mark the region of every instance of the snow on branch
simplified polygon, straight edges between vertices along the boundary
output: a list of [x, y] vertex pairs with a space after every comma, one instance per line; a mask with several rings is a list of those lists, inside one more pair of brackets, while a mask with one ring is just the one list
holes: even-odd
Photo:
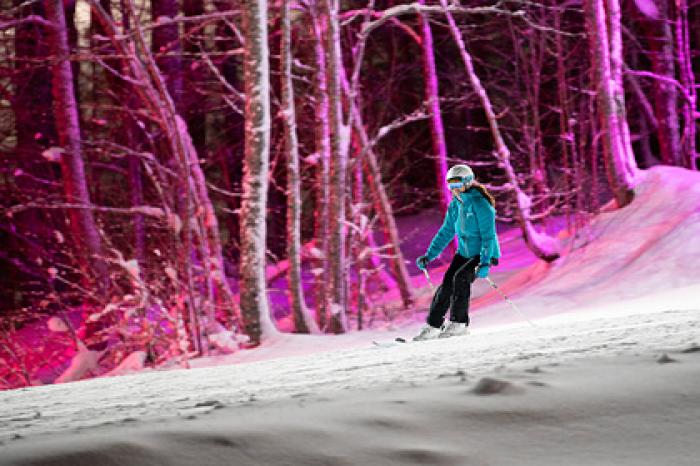
[[[380, 11], [370, 11], [369, 14], [367, 9], [355, 9], [353, 10], [349, 10], [339, 15], [339, 17], [342, 21], [340, 26], [344, 26], [351, 23], [359, 17], [364, 17], [368, 14], [373, 18], [379, 19], [382, 18], [384, 13]], [[391, 22], [391, 24], [403, 31], [413, 39], [419, 46], [422, 45], [422, 37], [409, 26], [403, 23], [395, 17], [387, 19]]]
[[646, 77], [654, 79], [665, 82], [674, 86], [680, 91], [686, 101], [691, 104], [695, 103], [688, 92], [686, 88], [679, 82], [675, 79], [665, 76], [657, 74], [652, 72], [640, 70], [635, 70], [628, 68], [626, 65], [624, 69], [625, 74]]
[[[371, 32], [388, 21], [395, 17], [409, 14], [428, 13], [443, 13], [444, 11], [441, 5], [424, 5], [414, 2], [415, 3], [397, 5], [389, 8], [383, 11], [377, 20], [366, 23], [360, 35], [366, 37]], [[524, 15], [524, 12], [519, 11], [513, 12], [501, 9], [500, 6], [503, 3], [500, 1], [495, 4], [490, 6], [476, 7], [464, 7], [453, 4], [447, 7], [447, 11], [463, 14], [476, 14], [493, 13], [506, 14], [516, 16]]]
[[421, 107], [410, 114], [398, 118], [388, 124], [381, 127], [373, 138], [369, 142], [362, 153], [374, 147], [375, 147], [382, 138], [392, 131], [400, 128], [410, 123], [426, 119], [430, 117]]
[[66, 203], [44, 204], [40, 203], [31, 202], [15, 205], [5, 210], [5, 215], [10, 218], [17, 213], [33, 208], [42, 209], [85, 209], [100, 212], [134, 215], [138, 214], [163, 219], [168, 219], [166, 211], [158, 207], [150, 206], [136, 206], [128, 208], [124, 208], [101, 206], [80, 204]]

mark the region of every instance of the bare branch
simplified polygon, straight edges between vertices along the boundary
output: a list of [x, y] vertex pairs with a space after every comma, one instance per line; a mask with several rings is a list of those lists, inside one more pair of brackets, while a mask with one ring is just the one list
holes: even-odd
[[32, 23], [40, 25], [46, 28], [52, 28], [53, 24], [42, 17], [37, 15], [31, 15], [23, 18], [7, 21], [0, 22], [0, 31], [2, 31], [20, 26], [24, 24]]
[[136, 206], [128, 208], [123, 208], [102, 206], [67, 203], [46, 204], [33, 202], [15, 205], [9, 208], [5, 209], [5, 215], [11, 217], [17, 213], [33, 208], [44, 209], [83, 209], [101, 212], [122, 214], [131, 215], [142, 215], [162, 219], [167, 219], [166, 211], [161, 208], [152, 206]]
[[[237, 101], [241, 103], [245, 103], [245, 96], [227, 81], [216, 66], [209, 57], [208, 53], [202, 50], [202, 58], [220, 83], [230, 94], [234, 96]], [[227, 95], [222, 95], [222, 97], [229, 107], [237, 113], [241, 115], [243, 114], [243, 110]]]
[[624, 66], [624, 73], [632, 75], [646, 77], [654, 79], [668, 83], [676, 87], [681, 93], [686, 101], [692, 104], [694, 103], [686, 89], [675, 79], [660, 75], [652, 72], [640, 70], [634, 70], [630, 69], [626, 66]]
[[[403, 15], [423, 13], [429, 14], [434, 13], [443, 14], [445, 10], [440, 5], [422, 5], [418, 3], [412, 3], [398, 5], [389, 8], [383, 11], [380, 18], [374, 21], [366, 23], [360, 35], [368, 36], [371, 32], [391, 19]], [[463, 14], [481, 14], [490, 13], [505, 14], [515, 16], [521, 16], [525, 13], [521, 11], [514, 12], [505, 10], [499, 8], [502, 2], [500, 1], [494, 5], [481, 7], [464, 7], [457, 5], [451, 5], [446, 8], [446, 11]]]
[[398, 118], [388, 124], [381, 127], [376, 134], [363, 149], [363, 155], [368, 150], [376, 146], [381, 139], [389, 133], [410, 123], [430, 118], [430, 115], [426, 113], [422, 107], [409, 114]]

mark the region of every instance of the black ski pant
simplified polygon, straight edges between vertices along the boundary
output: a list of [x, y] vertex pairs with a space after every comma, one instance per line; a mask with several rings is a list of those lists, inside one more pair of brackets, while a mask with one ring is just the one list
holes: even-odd
[[474, 280], [475, 269], [479, 262], [480, 256], [466, 258], [457, 253], [454, 257], [444, 276], [441, 284], [436, 291], [431, 304], [427, 320], [427, 324], [438, 328], [442, 326], [447, 310], [450, 309], [450, 321], [469, 324], [468, 310], [471, 292], [471, 285]]

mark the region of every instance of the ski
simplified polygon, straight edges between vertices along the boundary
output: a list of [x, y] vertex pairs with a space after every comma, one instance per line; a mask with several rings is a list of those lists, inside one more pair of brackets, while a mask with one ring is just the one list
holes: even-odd
[[396, 346], [400, 344], [404, 344], [409, 342], [407, 341], [410, 341], [402, 337], [396, 337], [396, 338], [390, 341], [383, 342], [381, 341], [373, 340], [372, 342], [374, 346], [379, 347], [389, 347]]

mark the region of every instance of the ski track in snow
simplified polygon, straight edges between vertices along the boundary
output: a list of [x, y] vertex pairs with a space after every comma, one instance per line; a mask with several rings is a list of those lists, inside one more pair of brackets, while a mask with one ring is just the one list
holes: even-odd
[[553, 318], [536, 321], [537, 327], [511, 326], [474, 329], [470, 336], [416, 343], [401, 344], [385, 348], [373, 347], [369, 336], [365, 347], [321, 352], [305, 355], [230, 365], [184, 370], [154, 371], [119, 377], [101, 378], [72, 383], [27, 388], [0, 393], [0, 442], [36, 435], [109, 424], [195, 415], [224, 406], [239, 406], [310, 395], [321, 396], [344, 391], [381, 390], [391, 386], [407, 386], [428, 383], [445, 374], [461, 370], [472, 376], [505, 371], [519, 371], [538, 366], [567, 364], [581, 358], [639, 355], [653, 360], [663, 353], [678, 351], [700, 342], [699, 309], [669, 309], [660, 311], [601, 317], [597, 315], [570, 320]]

